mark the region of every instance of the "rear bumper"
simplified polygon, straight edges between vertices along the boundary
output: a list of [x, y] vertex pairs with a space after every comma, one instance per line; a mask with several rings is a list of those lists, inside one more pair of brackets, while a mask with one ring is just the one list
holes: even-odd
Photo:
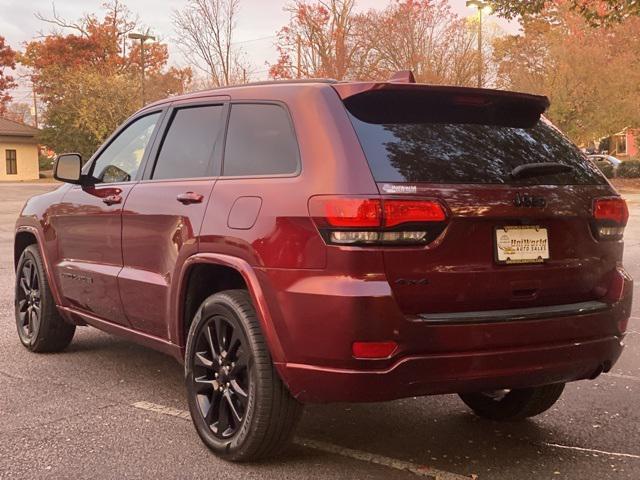
[[357, 370], [337, 369], [297, 364], [286, 364], [281, 367], [291, 390], [301, 402], [362, 402], [383, 401], [412, 396], [480, 391], [504, 388], [520, 388], [592, 378], [604, 371], [608, 371], [621, 354], [623, 347], [620, 336], [603, 338], [566, 344], [477, 352], [415, 356], [400, 359], [387, 370]]
[[[382, 278], [357, 279], [352, 277], [317, 276], [292, 281], [289, 272], [270, 272], [270, 280], [279, 285], [269, 304], [275, 328], [283, 348], [283, 356], [274, 360], [278, 371], [294, 397], [307, 403], [381, 401], [413, 396], [480, 391], [504, 388], [520, 388], [592, 378], [612, 367], [622, 353], [624, 332], [631, 310], [633, 282], [627, 275], [619, 296], [612, 302], [591, 302], [553, 307], [489, 311], [490, 319], [477, 312], [466, 315], [405, 315], [400, 311], [387, 282]], [[352, 358], [352, 344], [356, 341], [372, 342], [393, 341], [399, 346], [391, 358], [370, 360]]]

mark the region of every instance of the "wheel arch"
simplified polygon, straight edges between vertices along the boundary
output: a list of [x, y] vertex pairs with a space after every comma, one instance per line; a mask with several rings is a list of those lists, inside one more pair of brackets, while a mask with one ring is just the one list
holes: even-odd
[[[14, 238], [14, 270], [17, 268], [20, 257], [26, 248], [31, 245], [37, 245], [42, 260], [45, 273], [47, 277], [52, 296], [57, 305], [62, 305], [61, 298], [57, 283], [54, 278], [53, 273], [45, 247], [42, 235], [39, 229], [35, 227], [26, 225], [22, 225], [16, 228], [16, 232]], [[66, 319], [71, 321], [67, 316], [63, 314]]]
[[[239, 258], [221, 254], [201, 253], [190, 257], [183, 263], [175, 296], [173, 319], [177, 319], [174, 328], [173, 337], [180, 347], [183, 357], [185, 350], [187, 329], [191, 322], [190, 315], [194, 314], [201, 302], [198, 302], [204, 293], [196, 294], [193, 299], [188, 297], [193, 291], [193, 281], [198, 281], [198, 277], [194, 278], [194, 274], [199, 270], [207, 267], [226, 272], [233, 272], [230, 283], [225, 283], [225, 288], [246, 288], [250, 296], [257, 313], [261, 328], [274, 363], [284, 361], [284, 354], [281, 343], [276, 333], [265, 297], [253, 267], [245, 261]], [[215, 287], [202, 290], [209, 292], [203, 299], [215, 292]], [[237, 283], [241, 280], [242, 284]]]
[[21, 256], [24, 251], [29, 245], [38, 244], [38, 240], [37, 233], [30, 229], [22, 228], [16, 232], [14, 239], [14, 270], [16, 269]]

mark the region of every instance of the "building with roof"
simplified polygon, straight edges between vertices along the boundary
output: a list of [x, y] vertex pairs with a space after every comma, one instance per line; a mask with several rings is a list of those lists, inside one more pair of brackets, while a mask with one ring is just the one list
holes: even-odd
[[599, 151], [604, 152], [609, 155], [615, 156], [621, 160], [638, 159], [640, 152], [639, 144], [640, 138], [640, 128], [634, 128], [626, 127], [619, 132], [600, 139], [598, 147]]
[[29, 126], [4, 118], [0, 117], [0, 181], [15, 181], [34, 180], [39, 178], [39, 169], [37, 135], [39, 130], [33, 127]]

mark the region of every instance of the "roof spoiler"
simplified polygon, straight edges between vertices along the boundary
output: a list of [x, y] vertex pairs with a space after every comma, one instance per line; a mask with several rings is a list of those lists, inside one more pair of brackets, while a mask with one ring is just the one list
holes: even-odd
[[411, 83], [415, 84], [416, 80], [413, 72], [409, 70], [399, 71], [394, 74], [388, 81], [391, 83]]
[[534, 126], [551, 103], [546, 96], [499, 90], [464, 87], [431, 85], [412, 83], [404, 83], [404, 79], [411, 80], [412, 75], [407, 75], [407, 72], [399, 72], [388, 82], [372, 82], [338, 83], [332, 85], [350, 112], [359, 119], [368, 123], [472, 123], [527, 128]]

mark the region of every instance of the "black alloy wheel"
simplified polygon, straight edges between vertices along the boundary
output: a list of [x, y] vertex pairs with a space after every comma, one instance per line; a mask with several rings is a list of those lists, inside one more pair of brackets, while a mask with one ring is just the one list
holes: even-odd
[[16, 270], [15, 293], [15, 318], [19, 339], [24, 346], [31, 351], [41, 353], [62, 351], [70, 344], [75, 332], [75, 325], [67, 322], [60, 315], [51, 292], [41, 254], [36, 244], [31, 244], [23, 251], [18, 262]]
[[247, 348], [247, 341], [241, 329], [231, 317], [218, 315], [211, 318], [204, 324], [197, 337], [192, 380], [200, 413], [215, 436], [221, 439], [226, 439], [234, 435], [239, 430], [246, 415], [250, 388], [249, 355]]
[[188, 327], [185, 355], [185, 381], [187, 389], [187, 399], [193, 423], [199, 436], [208, 448], [224, 459], [237, 462], [257, 460], [276, 456], [283, 452], [289, 443], [302, 410], [302, 405], [294, 399], [280, 378], [271, 358], [253, 302], [247, 290], [236, 289], [222, 291], [211, 295], [203, 301]]
[[32, 259], [27, 259], [23, 263], [18, 275], [16, 297], [17, 306], [16, 310], [18, 327], [23, 338], [30, 340], [36, 336], [40, 326], [41, 314], [41, 299], [40, 280], [37, 267]]

